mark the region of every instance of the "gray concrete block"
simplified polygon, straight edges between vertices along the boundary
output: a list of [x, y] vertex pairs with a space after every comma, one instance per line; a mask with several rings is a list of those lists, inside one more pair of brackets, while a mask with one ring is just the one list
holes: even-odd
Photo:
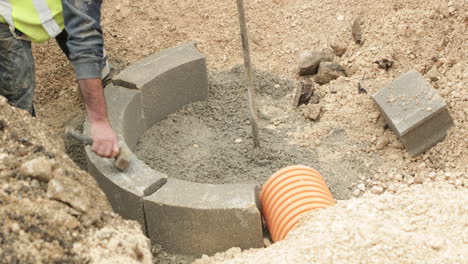
[[157, 172], [153, 170], [133, 155], [130, 161], [130, 166], [125, 173], [121, 172], [114, 167], [112, 159], [106, 159], [99, 157], [91, 151], [90, 147], [85, 147], [89, 174], [94, 176], [99, 186], [104, 192], [114, 211], [126, 219], [134, 220], [140, 223], [145, 233], [147, 233], [146, 228], [145, 214], [143, 206], [142, 198], [153, 193], [163, 185], [167, 180], [166, 175]]
[[206, 99], [208, 94], [208, 83], [206, 63], [206, 58], [196, 49], [195, 44], [191, 43], [166, 50], [146, 58], [129, 67], [115, 77], [113, 83], [117, 85], [140, 90], [143, 94], [143, 110], [148, 128], [168, 115], [176, 111], [182, 106], [192, 102]]
[[[122, 217], [138, 221], [144, 229], [146, 227], [142, 198], [153, 193], [164, 184], [168, 180], [166, 176], [151, 169], [134, 155], [132, 155], [129, 169], [125, 172], [121, 172], [113, 166], [114, 160], [102, 158], [93, 153], [90, 147], [86, 147], [85, 151], [88, 167], [88, 172], [94, 176], [100, 187], [105, 192], [107, 197], [115, 212], [119, 213]], [[112, 126], [119, 139], [120, 145], [127, 146], [126, 138], [134, 147], [139, 136], [145, 131], [146, 127], [141, 109], [141, 96], [139, 91], [113, 86], [111, 85], [105, 88], [105, 94], [107, 106], [108, 116]], [[90, 125], [87, 118], [84, 125], [84, 134], [90, 136]]]
[[134, 149], [139, 138], [147, 129], [142, 109], [142, 103], [141, 92], [121, 87], [115, 86], [111, 84], [106, 87], [104, 91], [108, 113], [108, 116], [111, 123], [120, 140], [125, 141], [132, 151]]
[[419, 72], [412, 70], [401, 76], [372, 96], [391, 129], [395, 132], [405, 146], [410, 155], [414, 156], [418, 155], [433, 146], [444, 138], [453, 122], [447, 109], [446, 103], [433, 87], [429, 84]]
[[236, 184], [216, 185], [195, 183], [169, 178], [167, 183], [152, 195], [144, 198], [144, 202], [148, 232], [151, 242], [161, 244], [168, 252], [198, 256], [205, 254], [212, 254], [226, 250], [232, 247], [240, 247], [244, 249], [263, 247], [261, 215], [257, 205], [258, 190], [256, 186], [245, 184]]

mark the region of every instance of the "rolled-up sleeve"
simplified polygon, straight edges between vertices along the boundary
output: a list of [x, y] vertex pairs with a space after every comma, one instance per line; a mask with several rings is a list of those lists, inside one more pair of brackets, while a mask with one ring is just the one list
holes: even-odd
[[74, 67], [77, 79], [101, 78], [101, 72], [104, 64], [103, 53], [103, 40], [102, 29], [100, 23], [101, 11], [101, 6], [102, 0], [62, 0], [63, 13], [65, 25], [65, 29], [68, 34], [67, 46], [70, 52], [69, 58]]

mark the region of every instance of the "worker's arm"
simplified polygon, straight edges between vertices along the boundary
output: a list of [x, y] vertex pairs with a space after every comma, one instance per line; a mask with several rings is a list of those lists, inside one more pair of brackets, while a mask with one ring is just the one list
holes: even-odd
[[102, 85], [102, 78], [93, 78], [91, 79], [82, 79], [78, 81], [86, 108], [91, 128], [91, 133], [93, 140], [92, 150], [101, 156], [110, 158], [117, 156], [119, 149], [116, 135], [111, 126], [108, 119]]
[[69, 58], [75, 69], [76, 75], [86, 108], [91, 128], [91, 135], [93, 139], [92, 150], [102, 157], [115, 157], [118, 153], [118, 147], [117, 138], [108, 120], [102, 85], [102, 69], [104, 65], [103, 52], [103, 37], [100, 22], [100, 16], [101, 0], [91, 0], [87, 1], [79, 0], [62, 0], [63, 12], [65, 23], [65, 28], [68, 34], [67, 46], [70, 52]]

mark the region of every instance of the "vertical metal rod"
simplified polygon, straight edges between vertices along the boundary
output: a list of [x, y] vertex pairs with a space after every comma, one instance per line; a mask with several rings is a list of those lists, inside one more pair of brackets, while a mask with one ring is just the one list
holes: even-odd
[[259, 136], [259, 128], [258, 123], [257, 110], [255, 98], [255, 87], [253, 79], [250, 56], [249, 44], [247, 30], [245, 15], [243, 4], [243, 0], [237, 0], [237, 4], [239, 16], [242, 43], [244, 59], [244, 63], [246, 74], [247, 79], [248, 97], [249, 105], [250, 117], [252, 128], [254, 147], [260, 147]]

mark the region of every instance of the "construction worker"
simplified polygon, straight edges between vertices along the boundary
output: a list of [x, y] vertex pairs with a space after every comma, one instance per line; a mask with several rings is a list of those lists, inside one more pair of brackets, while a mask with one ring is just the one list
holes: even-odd
[[93, 141], [92, 150], [100, 156], [111, 158], [116, 156], [119, 150], [116, 135], [109, 123], [103, 94], [102, 71], [106, 64], [103, 54], [103, 38], [100, 23], [100, 12], [102, 0], [0, 0], [0, 95], [4, 96], [14, 106], [24, 109], [34, 116], [33, 100], [35, 84], [34, 64], [31, 47], [31, 42], [41, 43], [55, 37], [59, 45], [73, 65], [90, 122], [91, 134]]

